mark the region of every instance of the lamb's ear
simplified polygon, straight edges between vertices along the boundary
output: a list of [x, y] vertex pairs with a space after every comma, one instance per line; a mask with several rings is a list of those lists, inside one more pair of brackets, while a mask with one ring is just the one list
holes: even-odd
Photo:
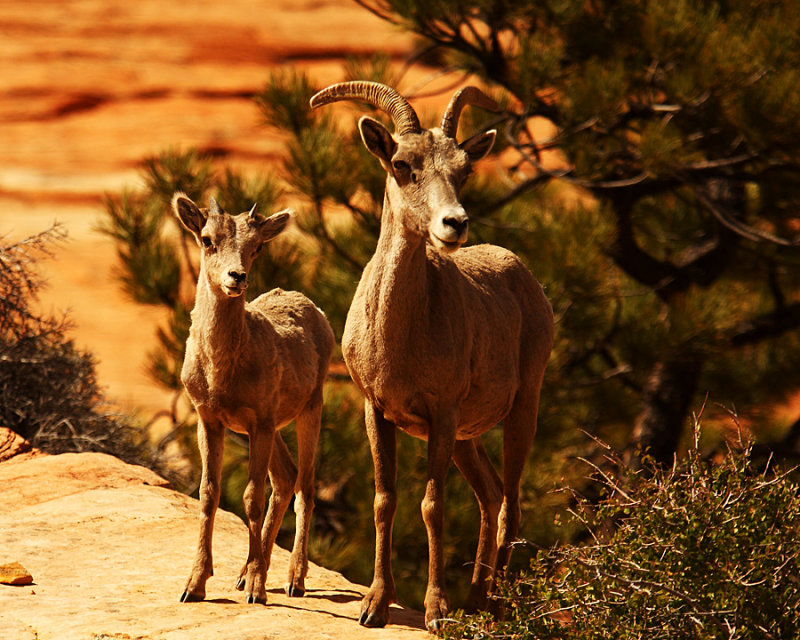
[[390, 133], [381, 123], [374, 119], [367, 116], [362, 116], [358, 124], [362, 139], [367, 149], [375, 156], [381, 160], [386, 170], [390, 171], [391, 159], [395, 152], [397, 144]]
[[487, 155], [491, 149], [495, 141], [496, 135], [496, 130], [489, 130], [475, 135], [466, 140], [459, 145], [468, 155], [471, 163], [475, 163]]
[[291, 209], [287, 209], [274, 214], [267, 218], [261, 223], [260, 232], [262, 242], [267, 242], [284, 231], [293, 213]]
[[172, 208], [182, 225], [194, 235], [199, 243], [202, 230], [206, 223], [207, 217], [197, 206], [197, 205], [182, 192], [176, 192], [173, 197], [172, 202]]

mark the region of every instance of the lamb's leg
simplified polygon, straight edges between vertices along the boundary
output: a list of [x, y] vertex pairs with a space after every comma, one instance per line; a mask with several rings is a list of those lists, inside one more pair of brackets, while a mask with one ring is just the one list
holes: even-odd
[[249, 553], [246, 568], [244, 588], [247, 602], [265, 604], [266, 600], [265, 582], [266, 578], [266, 563], [262, 544], [261, 533], [265, 502], [265, 485], [274, 439], [274, 430], [259, 424], [259, 428], [251, 429], [250, 438], [249, 467], [248, 481], [244, 493], [244, 504], [249, 536]]
[[205, 586], [208, 579], [213, 574], [212, 541], [214, 518], [219, 503], [222, 463], [224, 444], [224, 427], [219, 423], [201, 418], [198, 422], [197, 431], [198, 444], [202, 463], [202, 472], [199, 492], [200, 496], [202, 517], [198, 544], [194, 564], [181, 597], [181, 602], [196, 602], [205, 599]]
[[[295, 484], [297, 471], [286, 446], [279, 433], [275, 432], [274, 445], [269, 466], [269, 478], [272, 491], [270, 497], [266, 515], [262, 529], [262, 544], [267, 575], [269, 570], [272, 550], [286, 511], [290, 502]], [[247, 562], [240, 572], [236, 585], [237, 590], [244, 590], [246, 584]]]
[[424, 601], [426, 626], [430, 629], [437, 630], [441, 628], [441, 621], [448, 616], [450, 609], [445, 587], [443, 538], [444, 520], [444, 483], [453, 453], [457, 420], [456, 415], [443, 414], [435, 423], [430, 425], [428, 441], [428, 453], [427, 484], [421, 507], [423, 518], [427, 531], [429, 555], [428, 570], [428, 583]]
[[480, 533], [470, 590], [465, 609], [470, 612], [485, 608], [491, 579], [494, 569], [497, 550], [497, 536], [498, 518], [503, 495], [502, 482], [490, 460], [479, 437], [472, 440], [460, 441], [455, 442], [453, 458], [456, 465], [472, 488], [478, 501], [480, 510]]
[[308, 569], [307, 547], [312, 515], [315, 503], [314, 468], [315, 454], [321, 427], [322, 401], [321, 388], [303, 412], [297, 417], [298, 465], [297, 485], [295, 489], [295, 511], [296, 515], [295, 536], [289, 567], [288, 581], [285, 588], [288, 595], [294, 597], [304, 596], [305, 590], [304, 580]]
[[396, 485], [396, 427], [385, 418], [368, 400], [365, 404], [365, 418], [367, 434], [369, 438], [375, 473], [374, 517], [376, 532], [375, 565], [373, 581], [361, 604], [360, 624], [369, 627], [381, 627], [387, 624], [389, 616], [389, 605], [396, 601], [395, 585], [391, 569], [391, 543], [393, 522], [397, 504]]

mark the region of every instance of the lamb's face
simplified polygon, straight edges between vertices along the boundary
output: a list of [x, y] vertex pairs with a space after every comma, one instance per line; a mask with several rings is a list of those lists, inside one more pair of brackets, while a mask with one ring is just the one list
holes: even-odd
[[248, 275], [255, 259], [260, 252], [264, 244], [261, 238], [259, 220], [246, 213], [235, 216], [223, 213], [222, 215], [209, 215], [206, 223], [201, 232], [200, 239], [204, 272], [213, 289], [229, 297], [237, 297], [243, 295], [248, 285]]
[[224, 212], [214, 200], [210, 199], [208, 209], [201, 209], [184, 194], [178, 193], [173, 197], [173, 209], [184, 227], [194, 235], [201, 250], [201, 278], [205, 277], [212, 291], [221, 296], [240, 297], [247, 288], [249, 271], [264, 244], [284, 230], [290, 218], [290, 211], [281, 211], [267, 218], [256, 213], [256, 204], [249, 212], [233, 215]]

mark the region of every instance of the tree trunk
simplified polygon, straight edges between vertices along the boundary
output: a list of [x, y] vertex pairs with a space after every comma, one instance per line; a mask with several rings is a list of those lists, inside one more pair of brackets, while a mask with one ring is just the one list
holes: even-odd
[[699, 357], [657, 363], [653, 369], [643, 393], [641, 410], [635, 421], [632, 442], [634, 448], [653, 457], [661, 465], [671, 465], [681, 437], [691, 402], [695, 394], [702, 367]]

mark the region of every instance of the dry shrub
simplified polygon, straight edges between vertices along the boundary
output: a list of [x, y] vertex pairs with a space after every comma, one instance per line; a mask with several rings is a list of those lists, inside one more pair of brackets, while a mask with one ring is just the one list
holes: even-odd
[[51, 453], [86, 451], [100, 451], [109, 453], [131, 462], [148, 462], [145, 448], [139, 441], [139, 433], [128, 418], [111, 411], [104, 401], [96, 380], [94, 360], [91, 354], [78, 350], [67, 336], [70, 325], [67, 319], [42, 314], [32, 307], [43, 284], [35, 268], [37, 260], [50, 255], [52, 245], [65, 239], [66, 234], [60, 226], [56, 225], [38, 234], [14, 243], [0, 241], [0, 424], [20, 434], [38, 448]]
[[800, 638], [800, 492], [792, 474], [753, 460], [751, 444], [729, 448], [722, 460], [713, 461], [699, 453], [700, 427], [696, 424], [694, 445], [683, 462], [665, 470], [646, 459], [643, 466], [633, 470], [608, 448], [604, 467], [591, 463], [604, 497], [597, 503], [578, 496], [573, 515], [585, 525], [591, 542], [539, 551], [524, 574], [501, 584], [496, 596], [504, 605], [505, 619], [496, 622], [488, 614], [458, 618], [446, 631], [445, 638], [597, 640], [769, 639]]

